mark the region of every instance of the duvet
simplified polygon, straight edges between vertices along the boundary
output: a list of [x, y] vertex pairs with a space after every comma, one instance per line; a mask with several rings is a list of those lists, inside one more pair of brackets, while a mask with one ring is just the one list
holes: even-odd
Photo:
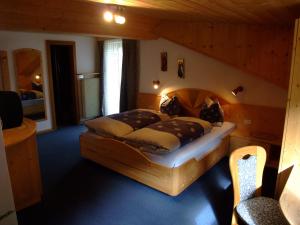
[[84, 122], [88, 129], [102, 136], [107, 137], [122, 137], [134, 131], [159, 121], [169, 119], [169, 116], [153, 110], [143, 109], [137, 109], [133, 110], [98, 118]]
[[191, 117], [177, 117], [172, 119], [161, 121], [143, 128], [135, 131], [125, 136], [124, 137], [126, 143], [130, 145], [140, 149], [140, 150], [155, 153], [167, 153], [175, 150], [187, 144], [209, 132], [213, 128], [209, 122], [197, 118]]

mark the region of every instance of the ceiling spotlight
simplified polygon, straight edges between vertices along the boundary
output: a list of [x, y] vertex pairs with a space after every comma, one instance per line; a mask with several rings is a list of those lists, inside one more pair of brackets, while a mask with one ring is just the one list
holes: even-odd
[[117, 14], [114, 16], [115, 22], [115, 23], [120, 24], [125, 24], [126, 20], [125, 17]]
[[104, 20], [108, 22], [112, 22], [113, 18], [113, 13], [109, 11], [105, 11], [107, 12], [104, 12], [103, 16]]

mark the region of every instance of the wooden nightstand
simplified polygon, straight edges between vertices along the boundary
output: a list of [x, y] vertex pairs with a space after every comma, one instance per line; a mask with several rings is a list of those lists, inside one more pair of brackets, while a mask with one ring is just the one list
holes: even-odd
[[271, 135], [267, 134], [253, 134], [248, 136], [241, 134], [237, 132], [233, 132], [230, 136], [230, 152], [238, 148], [250, 145], [256, 145], [261, 146], [266, 149], [267, 155], [267, 159], [266, 166], [278, 169], [280, 155], [281, 147], [281, 140]]
[[20, 210], [29, 206], [33, 205], [41, 200], [42, 190], [41, 179], [38, 155], [37, 149], [36, 136], [36, 124], [34, 121], [24, 118], [23, 124], [19, 127], [3, 130], [3, 134], [6, 153], [8, 166], [11, 182], [16, 210]]

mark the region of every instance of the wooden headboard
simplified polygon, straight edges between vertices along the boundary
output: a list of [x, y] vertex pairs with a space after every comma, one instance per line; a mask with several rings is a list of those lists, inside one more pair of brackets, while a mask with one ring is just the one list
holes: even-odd
[[[181, 89], [170, 92], [166, 94], [169, 98], [170, 97], [176, 96], [177, 97], [182, 107], [183, 111], [183, 115], [189, 116], [193, 116], [198, 117], [200, 112], [201, 107], [206, 97], [210, 97], [213, 99], [217, 98], [222, 106], [223, 105], [229, 104], [226, 100], [219, 96], [209, 91], [200, 89], [184, 88], [186, 89]], [[149, 108], [158, 110], [161, 97], [161, 96], [156, 95], [152, 94], [140, 93], [139, 95], [138, 104], [139, 108]]]
[[[263, 133], [272, 135], [280, 139], [282, 138], [283, 129], [285, 114], [285, 108], [281, 108], [265, 106], [242, 104], [231, 104], [221, 97], [207, 90], [185, 88], [174, 91], [167, 94], [170, 97], [176, 95], [184, 109], [184, 114], [186, 115], [199, 117], [200, 108], [206, 96], [218, 99], [224, 111], [224, 120], [234, 122], [237, 126], [237, 130], [244, 135], [249, 136], [259, 133]], [[159, 110], [159, 105], [161, 98], [158, 94], [139, 93], [138, 98], [138, 108], [145, 108]], [[252, 124], [248, 124], [250, 120]]]

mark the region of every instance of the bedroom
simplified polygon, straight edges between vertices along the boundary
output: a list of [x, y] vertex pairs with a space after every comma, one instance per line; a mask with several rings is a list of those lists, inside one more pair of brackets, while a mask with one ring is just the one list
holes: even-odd
[[[79, 136], [85, 128], [75, 124], [52, 131], [56, 127], [52, 85], [46, 41], [55, 40], [75, 43], [75, 75], [81, 88], [73, 92], [77, 102], [81, 121], [98, 116], [100, 112], [100, 90], [101, 61], [99, 44], [110, 37], [138, 40], [138, 61], [135, 65], [139, 73], [138, 92], [136, 99], [139, 108], [149, 108], [158, 109], [162, 95], [176, 91], [179, 98], [183, 96], [188, 107], [200, 109], [196, 99], [206, 90], [218, 97], [225, 113], [225, 120], [234, 123], [237, 128], [230, 138], [232, 149], [251, 144], [262, 145], [273, 153], [267, 164], [271, 168], [267, 177], [266, 188], [271, 192], [280, 192], [280, 184], [275, 188], [277, 174], [293, 164], [291, 155], [298, 144], [292, 124], [297, 103], [297, 73], [291, 73], [295, 78], [289, 87], [291, 65], [293, 61], [293, 37], [295, 21], [299, 16], [297, 2], [292, 2], [286, 5], [270, 1], [256, 7], [250, 0], [241, 4], [229, 2], [221, 3], [202, 3], [174, 1], [171, 5], [162, 1], [153, 1], [147, 4], [141, 1], [124, 1], [121, 8], [95, 2], [69, 1], [67, 8], [59, 1], [46, 1], [39, 3], [32, 1], [3, 1], [1, 5], [0, 44], [1, 55], [6, 50], [6, 76], [5, 72], [5, 60], [1, 60], [1, 75], [9, 79], [0, 80], [6, 90], [17, 90], [17, 73], [14, 51], [20, 49], [37, 49], [41, 55], [42, 78], [45, 106], [45, 119], [37, 122], [38, 139], [38, 150], [41, 172], [43, 199], [42, 203], [18, 212], [20, 223], [57, 224], [93, 224], [93, 218], [100, 224], [118, 224], [122, 220], [127, 224], [163, 224], [163, 220], [171, 219], [174, 224], [230, 224], [232, 209], [232, 189], [228, 159], [217, 160], [216, 165], [187, 188], [184, 192], [173, 198], [111, 171], [82, 158], [80, 154]], [[102, 16], [106, 10], [119, 12], [120, 8], [126, 19], [125, 24], [107, 23]], [[112, 205], [102, 206], [100, 196], [113, 204], [117, 204], [114, 194], [124, 202], [118, 207]], [[178, 77], [178, 61], [184, 60], [184, 79]], [[162, 56], [166, 53], [167, 71], [162, 71]], [[240, 86], [244, 88], [235, 97], [231, 92]], [[64, 188], [77, 186], [70, 194]], [[47, 209], [50, 214], [57, 213], [60, 219], [47, 215]], [[122, 191], [137, 198], [131, 198], [122, 196]], [[81, 206], [96, 212], [84, 213]], [[136, 214], [126, 204], [126, 200], [132, 204]], [[156, 200], [162, 205], [155, 210], [154, 204]], [[99, 195], [89, 205], [92, 194]], [[89, 193], [84, 192], [85, 184], [91, 188]], [[72, 212], [78, 210], [78, 222]], [[84, 223], [84, 218], [90, 215], [89, 222]], [[154, 89], [154, 82], [159, 81], [158, 88]], [[192, 198], [200, 199], [198, 203], [193, 203]], [[190, 91], [178, 92], [189, 87]], [[80, 176], [81, 182], [76, 181], [76, 176]], [[81, 194], [83, 198], [72, 199]], [[87, 171], [92, 174], [85, 178]], [[92, 189], [93, 184], [100, 190]], [[179, 215], [184, 206], [188, 207]], [[114, 98], [109, 104], [116, 103]], [[102, 183], [101, 178], [108, 181]], [[117, 185], [122, 185], [119, 191]], [[192, 92], [196, 88], [199, 92]], [[63, 207], [70, 207], [69, 211]], [[148, 209], [152, 213], [147, 215]]]

